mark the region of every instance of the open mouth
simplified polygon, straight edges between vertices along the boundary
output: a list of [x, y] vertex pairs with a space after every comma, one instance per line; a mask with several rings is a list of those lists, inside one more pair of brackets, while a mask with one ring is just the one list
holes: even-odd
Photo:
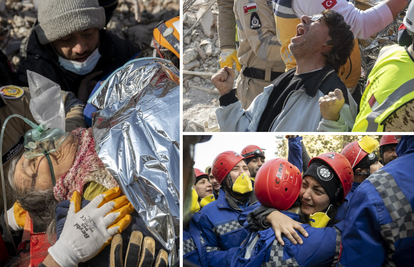
[[205, 191], [209, 194], [212, 194], [213, 193], [213, 189], [209, 189]]
[[297, 30], [296, 37], [298, 37], [304, 35], [305, 31], [305, 29], [304, 29], [302, 24], [300, 24], [297, 26]]
[[291, 39], [291, 42], [294, 43], [298, 43], [302, 42], [303, 37], [305, 34], [305, 28], [303, 24], [298, 24], [297, 29], [296, 36]]

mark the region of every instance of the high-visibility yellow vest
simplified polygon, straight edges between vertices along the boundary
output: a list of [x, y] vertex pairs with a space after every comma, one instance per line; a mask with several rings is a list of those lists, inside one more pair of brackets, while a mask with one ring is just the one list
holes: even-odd
[[414, 99], [414, 63], [405, 48], [397, 45], [383, 48], [368, 78], [367, 86], [361, 100], [360, 107], [360, 111], [356, 119], [353, 130], [355, 132], [364, 132], [383, 131], [386, 119], [406, 103]]

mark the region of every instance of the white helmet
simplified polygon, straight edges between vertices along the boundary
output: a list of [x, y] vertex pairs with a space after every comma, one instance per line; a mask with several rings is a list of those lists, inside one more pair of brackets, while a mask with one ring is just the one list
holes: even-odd
[[414, 32], [414, 2], [411, 2], [406, 13], [406, 17], [405, 15], [403, 22], [406, 27], [410, 32]]

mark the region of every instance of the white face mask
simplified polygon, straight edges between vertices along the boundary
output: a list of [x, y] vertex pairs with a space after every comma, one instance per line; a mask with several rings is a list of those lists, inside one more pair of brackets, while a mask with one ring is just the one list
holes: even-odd
[[84, 75], [89, 73], [94, 69], [98, 62], [101, 56], [97, 47], [92, 54], [83, 62], [80, 62], [66, 59], [60, 56], [59, 57], [59, 62], [61, 66], [67, 70], [77, 74], [80, 75]]

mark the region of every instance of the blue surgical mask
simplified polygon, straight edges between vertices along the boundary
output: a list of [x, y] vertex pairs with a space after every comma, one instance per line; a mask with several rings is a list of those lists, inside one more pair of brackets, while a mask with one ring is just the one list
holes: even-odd
[[94, 69], [98, 62], [101, 56], [97, 47], [92, 54], [83, 62], [80, 62], [66, 59], [60, 56], [59, 57], [59, 62], [61, 66], [67, 70], [77, 74], [80, 75], [84, 75], [90, 73]]

